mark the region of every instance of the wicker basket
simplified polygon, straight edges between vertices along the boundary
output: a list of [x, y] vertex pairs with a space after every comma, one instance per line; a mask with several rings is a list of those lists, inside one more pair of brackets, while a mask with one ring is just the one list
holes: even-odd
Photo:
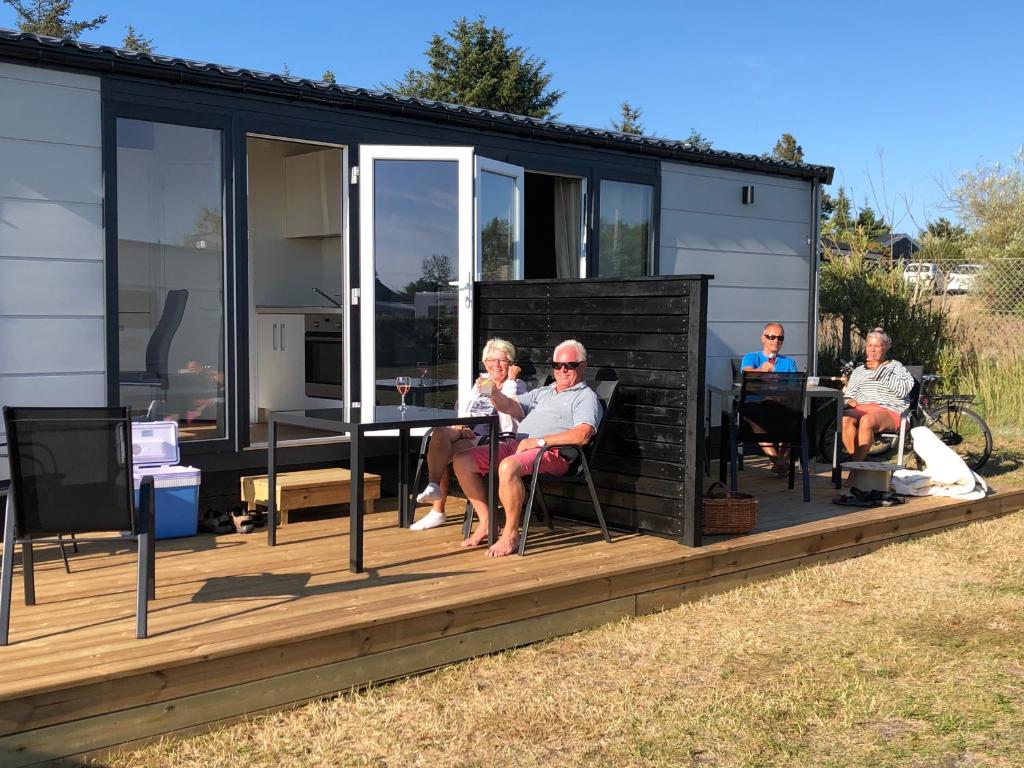
[[746, 493], [729, 491], [721, 482], [715, 482], [708, 489], [703, 498], [702, 530], [703, 534], [747, 534], [756, 526], [758, 502], [755, 496]]

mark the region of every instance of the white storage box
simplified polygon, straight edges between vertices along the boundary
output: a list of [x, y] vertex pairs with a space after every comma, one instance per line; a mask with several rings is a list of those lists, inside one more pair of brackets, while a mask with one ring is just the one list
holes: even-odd
[[175, 421], [132, 423], [133, 469], [136, 503], [139, 504], [139, 490], [142, 478], [148, 475], [154, 477], [155, 497], [155, 539], [161, 539], [190, 536], [197, 534], [198, 516], [198, 491], [201, 480], [201, 473], [199, 469], [187, 466], [178, 466], [180, 455], [178, 440], [178, 426]]

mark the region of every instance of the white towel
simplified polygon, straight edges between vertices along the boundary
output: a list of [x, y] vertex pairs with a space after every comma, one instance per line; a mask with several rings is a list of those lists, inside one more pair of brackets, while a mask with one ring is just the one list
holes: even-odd
[[982, 498], [987, 494], [988, 488], [985, 480], [969, 469], [963, 459], [947, 446], [928, 427], [917, 427], [911, 430], [914, 451], [926, 467], [922, 472], [902, 469], [893, 473], [892, 490], [901, 495], [925, 496], [933, 495], [954, 497], [967, 500]]

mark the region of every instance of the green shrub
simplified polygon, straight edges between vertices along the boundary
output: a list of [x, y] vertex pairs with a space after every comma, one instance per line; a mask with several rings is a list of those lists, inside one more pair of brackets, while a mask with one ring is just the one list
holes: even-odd
[[903, 279], [902, 266], [868, 260], [856, 253], [848, 258], [831, 258], [821, 265], [819, 301], [823, 331], [819, 340], [819, 371], [827, 376], [840, 368], [840, 359], [851, 359], [862, 354], [863, 341], [868, 331], [875, 327], [883, 327], [893, 341], [889, 356], [906, 364], [922, 365], [926, 370], [948, 375], [964, 365], [963, 352], [949, 342], [956, 337], [956, 324], [943, 304], [934, 302], [930, 293], [921, 286], [909, 284]]

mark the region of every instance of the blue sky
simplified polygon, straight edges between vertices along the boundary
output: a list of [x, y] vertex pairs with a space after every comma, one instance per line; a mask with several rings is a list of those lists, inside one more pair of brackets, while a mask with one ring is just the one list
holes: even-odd
[[[695, 128], [724, 150], [754, 153], [769, 151], [784, 130], [795, 134], [810, 161], [836, 167], [833, 194], [840, 183], [850, 189], [858, 206], [866, 200], [906, 231], [915, 232], [927, 219], [945, 215], [942, 185], [951, 186], [958, 172], [985, 163], [1008, 160], [1024, 140], [1024, 102], [1017, 92], [1024, 77], [1021, 31], [1024, 27], [1024, 4], [1003, 1], [969, 4], [944, 1], [830, 3], [781, 0], [698, 2], [575, 2], [404, 2], [349, 3], [294, 0], [290, 3], [228, 0], [178, 0], [172, 4], [118, 0], [75, 0], [73, 18], [108, 13], [107, 25], [82, 36], [82, 40], [118, 45], [129, 22], [155, 41], [158, 53], [259, 69], [318, 78], [325, 69], [332, 69], [341, 83], [372, 88], [398, 79], [408, 67], [424, 67], [423, 52], [431, 35], [448, 29], [455, 17], [481, 15], [512, 34], [512, 40], [546, 62], [555, 87], [567, 92], [557, 108], [561, 121], [606, 128], [625, 99], [642, 109], [646, 131], [668, 138], [684, 138]], [[14, 12], [0, 5], [0, 26], [14, 27]]]

